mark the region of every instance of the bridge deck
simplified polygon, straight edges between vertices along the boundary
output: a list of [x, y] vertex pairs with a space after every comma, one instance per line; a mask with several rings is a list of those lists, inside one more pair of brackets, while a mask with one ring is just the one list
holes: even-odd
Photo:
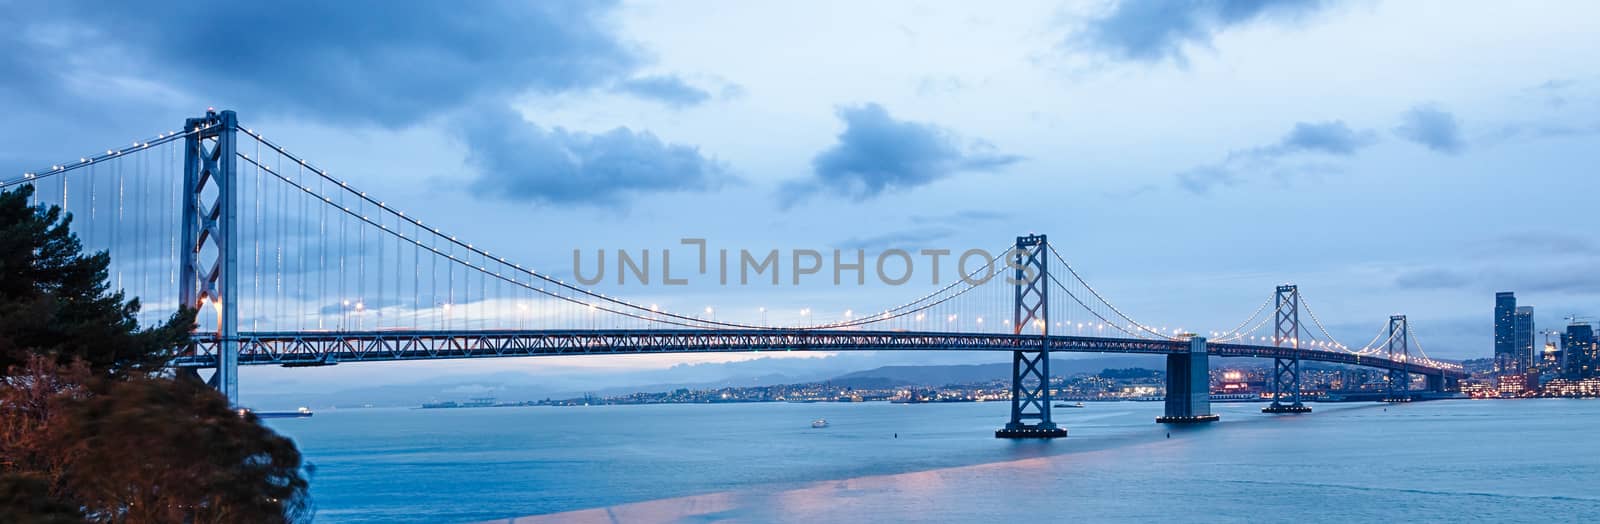
[[[1187, 352], [1188, 341], [1154, 340], [1100, 337], [889, 331], [824, 330], [659, 330], [328, 331], [240, 333], [239, 365], [267, 365], [308, 366], [355, 362], [540, 356], [797, 351], [1009, 351], [1046, 347], [1053, 352], [1164, 354]], [[1465, 376], [1458, 371], [1346, 352], [1226, 343], [1208, 344], [1209, 353], [1223, 357], [1295, 358], [1303, 360], [1356, 365], [1457, 378]], [[176, 359], [179, 367], [215, 367], [218, 338], [201, 334], [187, 354]]]

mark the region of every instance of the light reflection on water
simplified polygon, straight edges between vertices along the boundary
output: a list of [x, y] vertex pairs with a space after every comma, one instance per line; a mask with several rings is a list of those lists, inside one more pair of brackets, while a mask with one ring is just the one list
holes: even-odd
[[[347, 411], [275, 424], [298, 441], [319, 469], [313, 484], [320, 521], [335, 522], [831, 522], [984, 521], [1034, 519], [1251, 521], [1276, 520], [1340, 521], [1462, 516], [1503, 521], [1545, 520], [1600, 511], [1600, 499], [1591, 490], [1600, 475], [1600, 459], [1588, 439], [1600, 426], [1600, 402], [1547, 400], [1318, 405], [1313, 415], [1272, 417], [1259, 414], [1257, 404], [1218, 404], [1224, 422], [1189, 429], [1153, 425], [1160, 403], [1091, 403], [1088, 408], [1056, 410], [1072, 436], [1053, 442], [995, 440], [991, 432], [1006, 417], [1006, 404], [900, 405], [793, 404]], [[813, 431], [808, 421], [828, 417], [832, 427]]]

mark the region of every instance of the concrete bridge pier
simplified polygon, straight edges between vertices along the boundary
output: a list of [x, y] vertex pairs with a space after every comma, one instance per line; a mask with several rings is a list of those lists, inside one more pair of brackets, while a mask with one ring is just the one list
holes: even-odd
[[1426, 375], [1426, 387], [1427, 391], [1437, 393], [1442, 393], [1447, 391], [1447, 382], [1443, 374], [1438, 375]]
[[1211, 413], [1210, 401], [1209, 355], [1206, 338], [1195, 336], [1189, 339], [1188, 352], [1167, 355], [1165, 412], [1163, 416], [1156, 418], [1157, 423], [1178, 424], [1212, 422], [1219, 420], [1219, 416]]

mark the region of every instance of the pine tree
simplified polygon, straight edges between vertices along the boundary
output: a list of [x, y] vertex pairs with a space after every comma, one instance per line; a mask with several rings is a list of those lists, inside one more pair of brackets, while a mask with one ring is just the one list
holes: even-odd
[[17, 190], [0, 193], [0, 372], [26, 362], [31, 355], [48, 355], [63, 363], [81, 359], [97, 373], [120, 377], [153, 372], [164, 368], [171, 358], [173, 349], [186, 342], [194, 320], [193, 312], [178, 312], [161, 325], [140, 330], [136, 318], [141, 306], [137, 299], [127, 299], [121, 291], [109, 291], [107, 277], [110, 258], [106, 252], [83, 255], [79, 240], [70, 231], [71, 219], [57, 207], [28, 206], [34, 188], [25, 186]]
[[196, 312], [183, 309], [158, 326], [140, 328], [137, 322], [140, 303], [107, 285], [108, 253], [86, 254], [70, 229], [71, 218], [56, 207], [29, 206], [32, 187], [0, 193], [0, 522], [286, 522], [309, 518], [307, 470], [293, 442], [264, 427], [254, 415], [235, 411], [225, 397], [188, 375], [167, 372], [175, 350], [188, 341]]

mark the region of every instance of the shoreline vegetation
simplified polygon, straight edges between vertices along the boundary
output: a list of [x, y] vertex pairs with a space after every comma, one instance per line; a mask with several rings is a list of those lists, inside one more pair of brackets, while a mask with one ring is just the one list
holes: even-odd
[[83, 253], [80, 241], [71, 231], [72, 217], [54, 206], [30, 206], [31, 186], [0, 193], [0, 383], [0, 521], [47, 523], [86, 522], [163, 523], [309, 522], [313, 513], [308, 490], [312, 467], [304, 462], [294, 443], [263, 425], [253, 414], [239, 412], [194, 373], [172, 372], [167, 363], [187, 342], [195, 324], [195, 310], [181, 310], [158, 325], [140, 326], [136, 319], [142, 304], [108, 287], [108, 253]]

